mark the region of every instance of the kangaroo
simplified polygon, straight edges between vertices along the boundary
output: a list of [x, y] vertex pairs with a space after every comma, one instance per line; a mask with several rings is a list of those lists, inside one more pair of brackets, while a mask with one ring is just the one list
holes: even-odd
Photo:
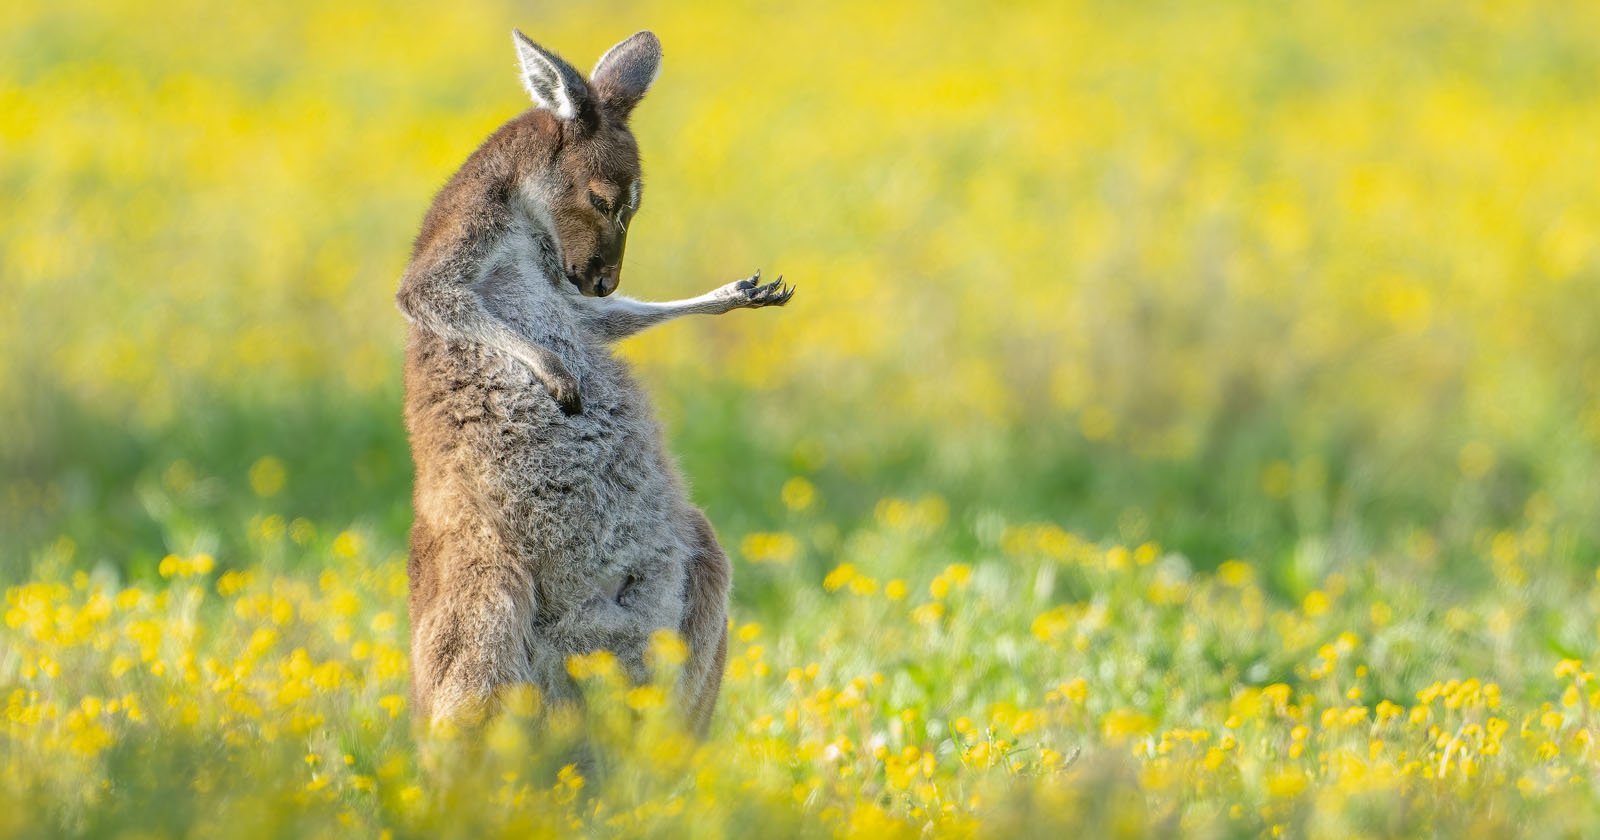
[[691, 504], [645, 395], [610, 347], [620, 339], [679, 316], [786, 304], [794, 289], [753, 276], [679, 302], [643, 302], [617, 296], [626, 235], [643, 196], [638, 150], [627, 119], [660, 70], [661, 44], [651, 32], [639, 32], [606, 51], [587, 80], [561, 57], [513, 31], [521, 78], [535, 105], [494, 131], [441, 190], [426, 215], [395, 299], [407, 322], [405, 421], [415, 464], [414, 515], [408, 562], [413, 711], [423, 722], [470, 721], [494, 710], [502, 686], [531, 683], [552, 703], [581, 700], [565, 668], [570, 655], [611, 650], [631, 680], [646, 680], [649, 638], [660, 629], [676, 631], [689, 649], [675, 690], [691, 731], [706, 733], [724, 673], [730, 565], [704, 513]]

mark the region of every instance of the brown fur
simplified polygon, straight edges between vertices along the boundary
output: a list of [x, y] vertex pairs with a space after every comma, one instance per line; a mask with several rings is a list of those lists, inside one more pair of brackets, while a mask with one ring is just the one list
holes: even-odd
[[793, 291], [752, 277], [682, 302], [646, 303], [607, 295], [616, 288], [627, 224], [639, 202], [639, 154], [625, 119], [653, 77], [660, 53], [654, 36], [640, 32], [602, 57], [591, 87], [561, 60], [518, 35], [526, 83], [541, 107], [518, 116], [490, 135], [441, 191], [424, 221], [396, 301], [412, 323], [406, 362], [406, 422], [416, 466], [410, 576], [413, 711], [424, 720], [469, 720], [492, 710], [500, 687], [532, 683], [553, 703], [576, 698], [564, 668], [569, 656], [601, 649], [613, 650], [631, 678], [646, 680], [648, 639], [659, 629], [676, 629], [691, 651], [677, 685], [688, 726], [703, 734], [710, 722], [724, 667], [730, 566], [705, 515], [691, 505], [642, 392], [610, 349], [611, 342], [679, 315], [785, 304]]

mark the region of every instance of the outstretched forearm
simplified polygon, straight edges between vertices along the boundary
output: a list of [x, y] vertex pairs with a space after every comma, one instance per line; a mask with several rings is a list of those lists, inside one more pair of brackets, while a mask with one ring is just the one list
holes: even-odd
[[716, 315], [729, 311], [738, 305], [714, 291], [696, 297], [670, 302], [646, 302], [618, 296], [583, 299], [586, 324], [607, 341], [620, 340], [650, 327], [681, 316], [696, 314]]
[[534, 376], [569, 414], [581, 411], [578, 382], [553, 351], [522, 336], [491, 312], [473, 288], [450, 277], [427, 273], [409, 273], [403, 278], [396, 300], [399, 309], [413, 323], [448, 340], [472, 342], [498, 350], [527, 366]]
[[755, 276], [729, 284], [699, 296], [670, 302], [646, 302], [620, 296], [580, 298], [580, 310], [588, 327], [607, 341], [616, 341], [677, 317], [696, 314], [717, 315], [736, 309], [786, 304], [794, 290], [783, 285], [781, 277], [772, 283], [760, 285], [758, 272]]

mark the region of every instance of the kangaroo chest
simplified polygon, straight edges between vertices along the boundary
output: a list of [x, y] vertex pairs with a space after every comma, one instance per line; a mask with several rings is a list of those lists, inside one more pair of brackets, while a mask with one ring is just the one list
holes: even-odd
[[539, 319], [526, 325], [533, 339], [553, 349], [581, 383], [582, 412], [567, 415], [521, 363], [506, 359], [487, 373], [494, 382], [485, 431], [493, 435], [492, 456], [482, 464], [490, 483], [505, 489], [502, 515], [522, 560], [532, 565], [542, 613], [558, 615], [581, 610], [598, 594], [615, 595], [624, 581], [642, 581], [664, 590], [680, 590], [691, 549], [684, 537], [685, 500], [683, 490], [666, 458], [650, 405], [622, 362], [606, 346], [563, 323]]

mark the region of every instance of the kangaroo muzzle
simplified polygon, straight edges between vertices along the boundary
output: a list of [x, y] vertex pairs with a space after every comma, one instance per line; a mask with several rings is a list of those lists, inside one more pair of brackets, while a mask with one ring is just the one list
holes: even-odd
[[567, 272], [567, 280], [585, 296], [605, 297], [615, 291], [620, 281], [620, 263], [606, 264], [599, 255], [591, 258], [582, 269], [572, 265]]
[[600, 297], [607, 296], [617, 289], [620, 281], [620, 266], [611, 266], [602, 269], [594, 275], [592, 295]]

